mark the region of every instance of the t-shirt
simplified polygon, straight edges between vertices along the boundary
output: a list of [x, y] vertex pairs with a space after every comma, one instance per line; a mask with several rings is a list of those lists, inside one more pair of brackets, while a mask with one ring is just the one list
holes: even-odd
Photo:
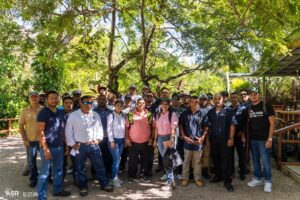
[[247, 110], [249, 113], [249, 119], [250, 117], [249, 126], [250, 136], [252, 140], [267, 140], [269, 135], [269, 130], [270, 126], [269, 122], [268, 117], [276, 115], [272, 106], [273, 105], [271, 105], [267, 103], [265, 105], [266, 110], [264, 111], [267, 113], [264, 113], [263, 104], [265, 103], [261, 102], [259, 104], [255, 105], [250, 105], [249, 109], [251, 109], [249, 111]]
[[46, 142], [49, 147], [55, 147], [62, 146], [64, 143], [64, 116], [62, 111], [58, 111], [54, 112], [49, 109], [51, 108], [45, 107], [38, 113], [37, 120], [39, 122], [44, 122], [45, 124], [45, 128], [44, 133], [46, 138]]

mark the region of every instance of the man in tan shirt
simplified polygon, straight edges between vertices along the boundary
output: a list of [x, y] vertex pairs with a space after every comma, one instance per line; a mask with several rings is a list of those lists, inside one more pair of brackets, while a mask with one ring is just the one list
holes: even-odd
[[30, 182], [29, 186], [31, 187], [35, 187], [37, 183], [38, 173], [38, 171], [36, 163], [37, 153], [39, 150], [39, 140], [40, 138], [38, 133], [36, 116], [42, 107], [39, 104], [39, 93], [37, 92], [31, 92], [29, 98], [29, 103], [30, 103], [29, 107], [23, 108], [20, 114], [19, 119], [19, 130], [21, 134], [23, 141], [25, 148], [26, 146], [27, 153], [27, 157], [30, 173], [30, 179], [29, 177]]

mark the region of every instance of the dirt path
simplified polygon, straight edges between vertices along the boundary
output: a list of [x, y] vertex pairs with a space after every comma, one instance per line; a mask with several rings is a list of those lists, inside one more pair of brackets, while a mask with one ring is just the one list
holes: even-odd
[[[186, 187], [179, 186], [175, 191], [170, 192], [162, 188], [163, 182], [159, 181], [160, 174], [155, 174], [151, 183], [142, 183], [142, 182], [131, 184], [125, 183], [123, 187], [110, 194], [100, 191], [98, 186], [93, 182], [89, 182], [89, 194], [84, 199], [140, 199], [172, 199], [176, 200], [195, 199], [205, 199], [209, 200], [220, 199], [224, 200], [228, 199], [233, 200], [246, 200], [251, 199], [260, 200], [300, 200], [300, 185], [274, 168], [273, 169], [273, 192], [269, 194], [263, 192], [263, 187], [251, 188], [247, 187], [246, 184], [251, 178], [249, 174], [246, 181], [241, 182], [238, 178], [233, 181], [233, 185], [235, 189], [235, 193], [228, 193], [224, 188], [222, 183], [216, 184], [211, 184], [206, 181], [204, 188], [197, 188], [193, 183]], [[26, 158], [25, 150], [19, 137], [0, 139], [0, 199], [36, 199], [34, 189], [29, 188], [28, 183], [28, 178], [21, 175]], [[66, 200], [73, 199], [81, 199], [77, 188], [72, 185], [71, 177], [69, 174], [65, 183], [66, 189], [72, 191], [72, 196], [68, 198], [62, 198]], [[51, 196], [52, 186], [49, 185], [48, 199], [60, 199]], [[126, 176], [120, 178], [126, 181]]]

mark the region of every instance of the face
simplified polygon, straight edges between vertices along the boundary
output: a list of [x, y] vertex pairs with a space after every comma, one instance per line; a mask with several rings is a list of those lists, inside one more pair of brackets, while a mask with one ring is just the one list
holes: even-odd
[[123, 107], [122, 103], [119, 103], [115, 104], [115, 111], [118, 113], [122, 112], [123, 108]]
[[142, 91], [143, 94], [145, 94], [150, 90], [147, 88], [143, 88]]
[[63, 103], [64, 110], [68, 112], [69, 111], [73, 110], [73, 101], [70, 99], [65, 99], [65, 101]]
[[149, 93], [148, 93], [146, 97], [146, 101], [149, 102], [153, 102], [153, 94]]
[[101, 89], [99, 90], [99, 94], [104, 95], [108, 94], [107, 93], [107, 90], [103, 88], [104, 89]]
[[173, 99], [172, 102], [172, 106], [176, 107], [179, 106], [180, 102], [179, 100], [175, 99]]
[[214, 97], [213, 101], [215, 106], [218, 107], [218, 108], [223, 106], [223, 97], [221, 95], [218, 95], [214, 96]]
[[250, 94], [250, 98], [253, 103], [255, 103], [259, 101], [260, 99], [260, 94], [255, 92], [253, 92]]
[[163, 98], [169, 98], [169, 91], [166, 89], [165, 89], [161, 91], [160, 97]]
[[191, 98], [189, 104], [192, 110], [195, 110], [199, 108], [199, 99], [196, 99], [192, 98], [192, 100]]
[[136, 105], [137, 109], [140, 110], [144, 110], [145, 108], [145, 101], [143, 100], [139, 100]]
[[170, 106], [169, 102], [165, 101], [164, 101], [162, 102], [161, 102], [160, 106], [163, 111], [167, 111], [168, 110]]
[[77, 103], [80, 102], [81, 95], [74, 95], [73, 98], [73, 102]]
[[185, 95], [182, 97], [182, 101], [184, 104], [188, 104], [190, 101], [190, 96]]
[[99, 108], [100, 107], [106, 107], [107, 101], [107, 100], [106, 96], [102, 95], [99, 95], [97, 100]]
[[239, 101], [238, 95], [236, 94], [232, 94], [231, 93], [230, 98], [232, 104], [237, 104]]
[[131, 100], [132, 102], [131, 98], [125, 98], [125, 100], [124, 104], [127, 105], [131, 105]]
[[207, 102], [207, 99], [205, 98], [200, 98], [199, 101], [199, 105], [201, 106], [205, 106]]
[[40, 100], [39, 95], [31, 95], [29, 98], [30, 104], [38, 104]]
[[131, 94], [135, 94], [136, 92], [136, 88], [131, 87], [130, 89], [129, 87], [129, 93]]
[[59, 101], [59, 95], [57, 94], [49, 94], [47, 98], [47, 103], [49, 107], [56, 107], [58, 105]]
[[92, 108], [92, 104], [93, 102], [91, 98], [85, 98], [87, 99], [83, 99], [80, 104], [81, 109], [83, 113], [89, 113]]
[[241, 98], [244, 102], [248, 101], [249, 97], [249, 96], [246, 91], [242, 91], [240, 94]]

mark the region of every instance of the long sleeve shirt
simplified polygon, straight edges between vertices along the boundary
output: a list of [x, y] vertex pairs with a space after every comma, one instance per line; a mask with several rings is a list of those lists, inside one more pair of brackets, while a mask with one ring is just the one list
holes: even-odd
[[108, 132], [108, 137], [110, 142], [114, 141], [114, 138], [119, 138], [117, 139], [125, 138], [125, 115], [123, 114], [117, 114], [115, 111], [113, 114], [113, 122], [111, 124], [111, 131]]
[[69, 146], [73, 146], [76, 142], [85, 143], [92, 141], [98, 140], [102, 140], [103, 138], [103, 129], [100, 117], [99, 116], [96, 112], [92, 111], [91, 111], [87, 114], [83, 113], [80, 108], [79, 110], [75, 111], [70, 114], [68, 119], [67, 122], [65, 131], [66, 133], [66, 137], [67, 145]]

